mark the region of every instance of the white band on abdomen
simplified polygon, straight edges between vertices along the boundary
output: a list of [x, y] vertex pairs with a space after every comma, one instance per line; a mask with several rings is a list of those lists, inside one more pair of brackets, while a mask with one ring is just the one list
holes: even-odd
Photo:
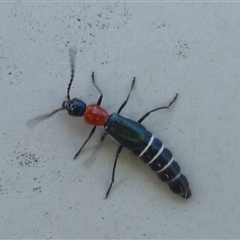
[[154, 139], [154, 136], [152, 135], [147, 145], [144, 149], [139, 155], [138, 157], [141, 157], [148, 149], [151, 145]]
[[155, 161], [160, 154], [161, 154], [164, 149], [165, 148], [163, 144], [162, 145], [161, 147], [155, 156], [147, 163], [150, 164]]
[[161, 169], [158, 171], [157, 172], [157, 173], [161, 173], [162, 172], [166, 169], [171, 165], [173, 161], [173, 156], [168, 163]]

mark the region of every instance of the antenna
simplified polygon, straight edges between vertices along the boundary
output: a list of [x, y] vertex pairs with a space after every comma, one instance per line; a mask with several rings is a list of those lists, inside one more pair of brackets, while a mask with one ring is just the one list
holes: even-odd
[[75, 62], [76, 48], [71, 47], [69, 50], [70, 62], [71, 72], [71, 76], [70, 81], [68, 85], [67, 92], [67, 98], [69, 102], [70, 100], [70, 91], [74, 76], [75, 70]]
[[67, 101], [65, 101], [62, 103], [62, 107], [53, 111], [50, 113], [42, 115], [39, 116], [34, 118], [27, 121], [26, 124], [28, 127], [33, 128], [39, 123], [44, 120], [48, 119], [49, 118], [58, 112], [66, 109], [66, 105], [69, 100], [70, 102], [70, 91], [74, 76], [75, 68], [75, 59], [76, 49], [72, 47], [69, 50], [70, 62], [71, 72], [71, 76], [70, 81], [68, 85], [67, 92]]
[[60, 108], [55, 110], [50, 113], [42, 115], [39, 116], [34, 118], [27, 121], [26, 124], [28, 127], [33, 128], [39, 123], [44, 120], [48, 119], [49, 118], [58, 112], [65, 109], [65, 107], [63, 106]]

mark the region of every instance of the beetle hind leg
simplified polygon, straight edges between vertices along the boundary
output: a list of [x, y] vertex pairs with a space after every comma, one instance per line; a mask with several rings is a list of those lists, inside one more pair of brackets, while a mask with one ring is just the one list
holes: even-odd
[[112, 179], [109, 187], [106, 194], [105, 198], [106, 200], [111, 190], [112, 186], [114, 182], [115, 175], [115, 171], [118, 158], [123, 148], [123, 147], [124, 146], [120, 145], [116, 153], [115, 158], [114, 164], [112, 172]]

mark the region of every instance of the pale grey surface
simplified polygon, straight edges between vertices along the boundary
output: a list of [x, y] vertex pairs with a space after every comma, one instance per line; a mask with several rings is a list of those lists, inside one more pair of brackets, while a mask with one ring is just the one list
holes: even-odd
[[[1, 128], [0, 199], [1, 206], [0, 223], [0, 238], [239, 238], [240, 206], [239, 174], [240, 170], [239, 148], [240, 142], [239, 116], [240, 94], [240, 44], [240, 3], [133, 3], [0, 3], [0, 40]], [[108, 200], [103, 200], [110, 181], [112, 165], [117, 145], [108, 138], [101, 148], [97, 148], [102, 129], [98, 130], [94, 137], [76, 161], [71, 160], [91, 129], [82, 119], [72, 118], [63, 112], [40, 124], [33, 131], [25, 125], [26, 121], [40, 114], [47, 113], [59, 107], [65, 98], [70, 74], [68, 50], [71, 45], [78, 49], [76, 68], [76, 76], [70, 96], [80, 97], [88, 103], [96, 102], [98, 95], [91, 83], [91, 71], [95, 71], [97, 81], [104, 94], [103, 106], [111, 113], [117, 109], [126, 96], [133, 77], [138, 79], [128, 105], [122, 113], [134, 119], [140, 118], [146, 111], [166, 103], [178, 92], [180, 98], [171, 110], [153, 114], [144, 122], [145, 126], [164, 142], [174, 154], [189, 182], [193, 193], [192, 198], [186, 201], [173, 194], [166, 185], [160, 182], [155, 174], [128, 151], [124, 151], [117, 166], [116, 182]]]

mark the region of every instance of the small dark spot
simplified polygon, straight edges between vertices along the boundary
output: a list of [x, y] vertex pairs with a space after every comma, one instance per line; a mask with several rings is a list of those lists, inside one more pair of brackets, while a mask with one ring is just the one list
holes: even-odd
[[41, 187], [37, 187], [33, 188], [34, 193], [35, 191], [39, 193], [41, 192]]

